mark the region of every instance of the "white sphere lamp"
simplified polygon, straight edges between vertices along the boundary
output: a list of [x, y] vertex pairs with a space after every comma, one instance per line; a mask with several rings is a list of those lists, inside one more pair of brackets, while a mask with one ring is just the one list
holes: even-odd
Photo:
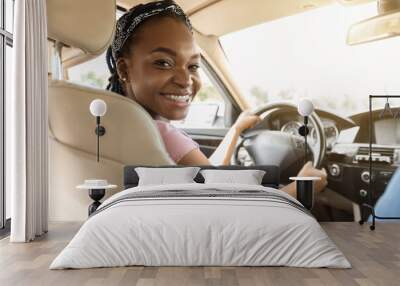
[[92, 115], [96, 117], [96, 126], [95, 133], [97, 136], [97, 160], [99, 163], [99, 137], [104, 135], [106, 131], [104, 127], [100, 125], [100, 118], [105, 115], [105, 114], [107, 110], [107, 105], [104, 100], [100, 99], [95, 99], [90, 103], [90, 107], [89, 108]]
[[98, 117], [98, 116], [100, 117], [104, 116], [107, 110], [107, 106], [104, 100], [98, 99], [94, 99], [90, 104], [90, 111], [93, 116]]
[[314, 107], [312, 101], [308, 99], [303, 99], [299, 101], [298, 106], [298, 112], [301, 116], [305, 117], [311, 115], [311, 114], [314, 110]]

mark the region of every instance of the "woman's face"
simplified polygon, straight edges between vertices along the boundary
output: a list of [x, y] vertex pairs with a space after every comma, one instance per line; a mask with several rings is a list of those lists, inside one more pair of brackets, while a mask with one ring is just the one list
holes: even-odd
[[198, 71], [200, 60], [200, 53], [198, 48], [191, 33], [183, 22], [177, 19], [170, 17], [153, 18], [142, 25], [135, 34], [133, 41], [133, 47], [130, 49], [128, 58], [123, 59], [126, 71], [126, 85], [128, 96], [132, 96], [135, 100], [154, 115], [158, 115], [170, 120], [182, 120], [187, 114], [189, 105], [192, 100], [201, 87], [201, 83]]

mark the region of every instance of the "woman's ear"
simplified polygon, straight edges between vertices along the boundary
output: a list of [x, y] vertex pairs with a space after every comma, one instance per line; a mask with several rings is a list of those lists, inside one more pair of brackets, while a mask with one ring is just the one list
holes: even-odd
[[129, 76], [127, 60], [123, 58], [119, 58], [116, 63], [116, 67], [119, 79], [124, 83], [129, 82]]
[[119, 79], [121, 82], [125, 95], [129, 98], [136, 100], [134, 92], [131, 85], [130, 80], [128, 68], [128, 60], [123, 58], [119, 58], [116, 63], [116, 67]]

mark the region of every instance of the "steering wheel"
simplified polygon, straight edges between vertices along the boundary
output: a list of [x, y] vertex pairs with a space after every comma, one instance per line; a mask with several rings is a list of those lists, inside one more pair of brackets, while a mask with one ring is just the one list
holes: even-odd
[[[241, 134], [241, 140], [235, 150], [233, 158], [234, 164], [240, 164], [238, 157], [240, 148], [244, 148], [252, 158], [256, 165], [275, 165], [280, 167], [281, 177], [286, 179], [290, 176], [296, 175], [304, 163], [305, 151], [305, 141], [303, 136], [289, 134], [279, 131], [261, 129], [262, 122], [269, 119], [265, 116], [261, 123], [254, 128], [247, 130]], [[317, 143], [313, 146], [307, 143], [312, 154], [314, 167], [319, 168], [324, 160], [326, 149], [326, 138], [323, 125], [318, 115], [314, 111], [309, 117], [309, 121], [315, 130], [317, 139]], [[281, 102], [264, 105], [254, 111], [256, 115], [262, 116], [272, 110], [291, 112], [297, 112], [297, 106], [291, 103]]]

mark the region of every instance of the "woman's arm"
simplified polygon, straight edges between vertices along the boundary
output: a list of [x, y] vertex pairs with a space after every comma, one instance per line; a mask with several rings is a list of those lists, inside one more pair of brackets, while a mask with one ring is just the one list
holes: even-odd
[[178, 163], [178, 165], [229, 165], [231, 157], [233, 153], [238, 139], [240, 135], [240, 133], [234, 125], [228, 132], [218, 147], [210, 157], [209, 159], [197, 148], [191, 151], [184, 156]]
[[[327, 174], [325, 168], [319, 169], [317, 169], [312, 166], [312, 162], [309, 161], [304, 165], [300, 171], [297, 176], [302, 177], [319, 177], [322, 179], [320, 180], [315, 182], [314, 185], [314, 189], [316, 193], [320, 193], [327, 185]], [[287, 193], [295, 198], [297, 197], [296, 190], [296, 182], [293, 182], [288, 185], [284, 186], [281, 190]]]
[[232, 156], [239, 137], [242, 132], [246, 129], [250, 128], [254, 126], [260, 122], [260, 116], [253, 115], [248, 112], [242, 112], [235, 123], [230, 129], [218, 147], [214, 152], [209, 159], [197, 148], [187, 153], [177, 164], [182, 165], [229, 165]]
[[293, 182], [281, 188], [280, 190], [285, 192], [292, 196], [292, 197], [297, 198], [296, 187], [296, 182]]
[[232, 156], [236, 145], [240, 135], [240, 132], [233, 126], [232, 126], [227, 133], [224, 138], [209, 159], [212, 165], [229, 165]]
[[183, 158], [176, 163], [179, 165], [187, 166], [206, 165], [211, 165], [211, 164], [207, 157], [201, 152], [199, 148], [195, 148], [182, 157]]
[[260, 116], [254, 115], [246, 111], [241, 113], [235, 123], [230, 129], [218, 147], [210, 157], [209, 160], [214, 165], [229, 165], [236, 146], [238, 140], [241, 133], [245, 130], [254, 126], [261, 121]]

